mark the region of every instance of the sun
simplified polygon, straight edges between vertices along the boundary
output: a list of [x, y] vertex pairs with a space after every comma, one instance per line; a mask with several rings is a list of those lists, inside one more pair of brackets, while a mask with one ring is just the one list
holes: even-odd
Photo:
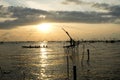
[[46, 33], [49, 32], [50, 32], [51, 28], [52, 25], [49, 23], [43, 23], [37, 26], [38, 30], [39, 30]]

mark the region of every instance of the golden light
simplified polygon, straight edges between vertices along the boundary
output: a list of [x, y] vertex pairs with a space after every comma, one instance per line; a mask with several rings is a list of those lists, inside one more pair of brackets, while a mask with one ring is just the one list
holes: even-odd
[[49, 32], [50, 32], [51, 28], [52, 25], [49, 23], [43, 23], [37, 26], [38, 30], [39, 30], [46, 33]]

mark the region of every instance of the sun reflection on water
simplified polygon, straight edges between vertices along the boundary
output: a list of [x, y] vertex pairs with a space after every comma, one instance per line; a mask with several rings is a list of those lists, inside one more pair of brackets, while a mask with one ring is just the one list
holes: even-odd
[[40, 43], [40, 46], [43, 47], [41, 50], [42, 51], [46, 50], [44, 48], [48, 47], [47, 46], [47, 41], [42, 41], [44, 42]]
[[40, 60], [41, 64], [41, 69], [40, 74], [40, 78], [43, 79], [48, 75], [44, 74], [46, 73], [47, 61], [48, 56], [47, 55], [47, 49], [45, 48], [40, 48], [40, 52], [41, 56], [40, 55], [41, 59], [41, 62]]

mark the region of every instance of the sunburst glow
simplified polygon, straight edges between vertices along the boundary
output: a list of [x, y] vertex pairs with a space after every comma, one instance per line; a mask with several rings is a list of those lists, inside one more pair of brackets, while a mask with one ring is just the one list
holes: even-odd
[[49, 32], [50, 32], [51, 28], [52, 25], [49, 23], [43, 23], [37, 26], [38, 30], [39, 30], [46, 33]]

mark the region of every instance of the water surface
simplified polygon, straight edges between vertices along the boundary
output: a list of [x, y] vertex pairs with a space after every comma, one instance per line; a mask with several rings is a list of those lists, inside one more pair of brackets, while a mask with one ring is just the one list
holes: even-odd
[[[13, 43], [9, 42], [7, 43], [0, 44], [0, 65], [1, 69], [0, 76], [0, 80], [66, 80], [67, 76], [66, 57], [66, 53], [65, 53], [63, 48], [64, 42], [47, 42], [48, 48], [23, 48], [20, 46], [27, 45], [38, 45], [42, 43], [38, 42], [23, 42], [19, 43], [11, 42]], [[81, 59], [83, 51], [83, 46], [81, 43], [79, 46], [79, 59], [77, 69], [77, 76], [78, 80], [119, 80], [120, 78], [119, 76], [120, 72], [120, 48], [120, 43], [104, 43], [100, 42], [102, 43], [86, 43], [85, 46], [84, 59], [81, 65]], [[69, 72], [70, 71], [69, 76], [70, 74], [70, 80], [72, 80], [73, 75], [72, 74], [73, 70], [72, 69], [72, 63], [70, 60]], [[87, 49], [90, 49], [90, 61], [89, 66], [87, 63]]]

